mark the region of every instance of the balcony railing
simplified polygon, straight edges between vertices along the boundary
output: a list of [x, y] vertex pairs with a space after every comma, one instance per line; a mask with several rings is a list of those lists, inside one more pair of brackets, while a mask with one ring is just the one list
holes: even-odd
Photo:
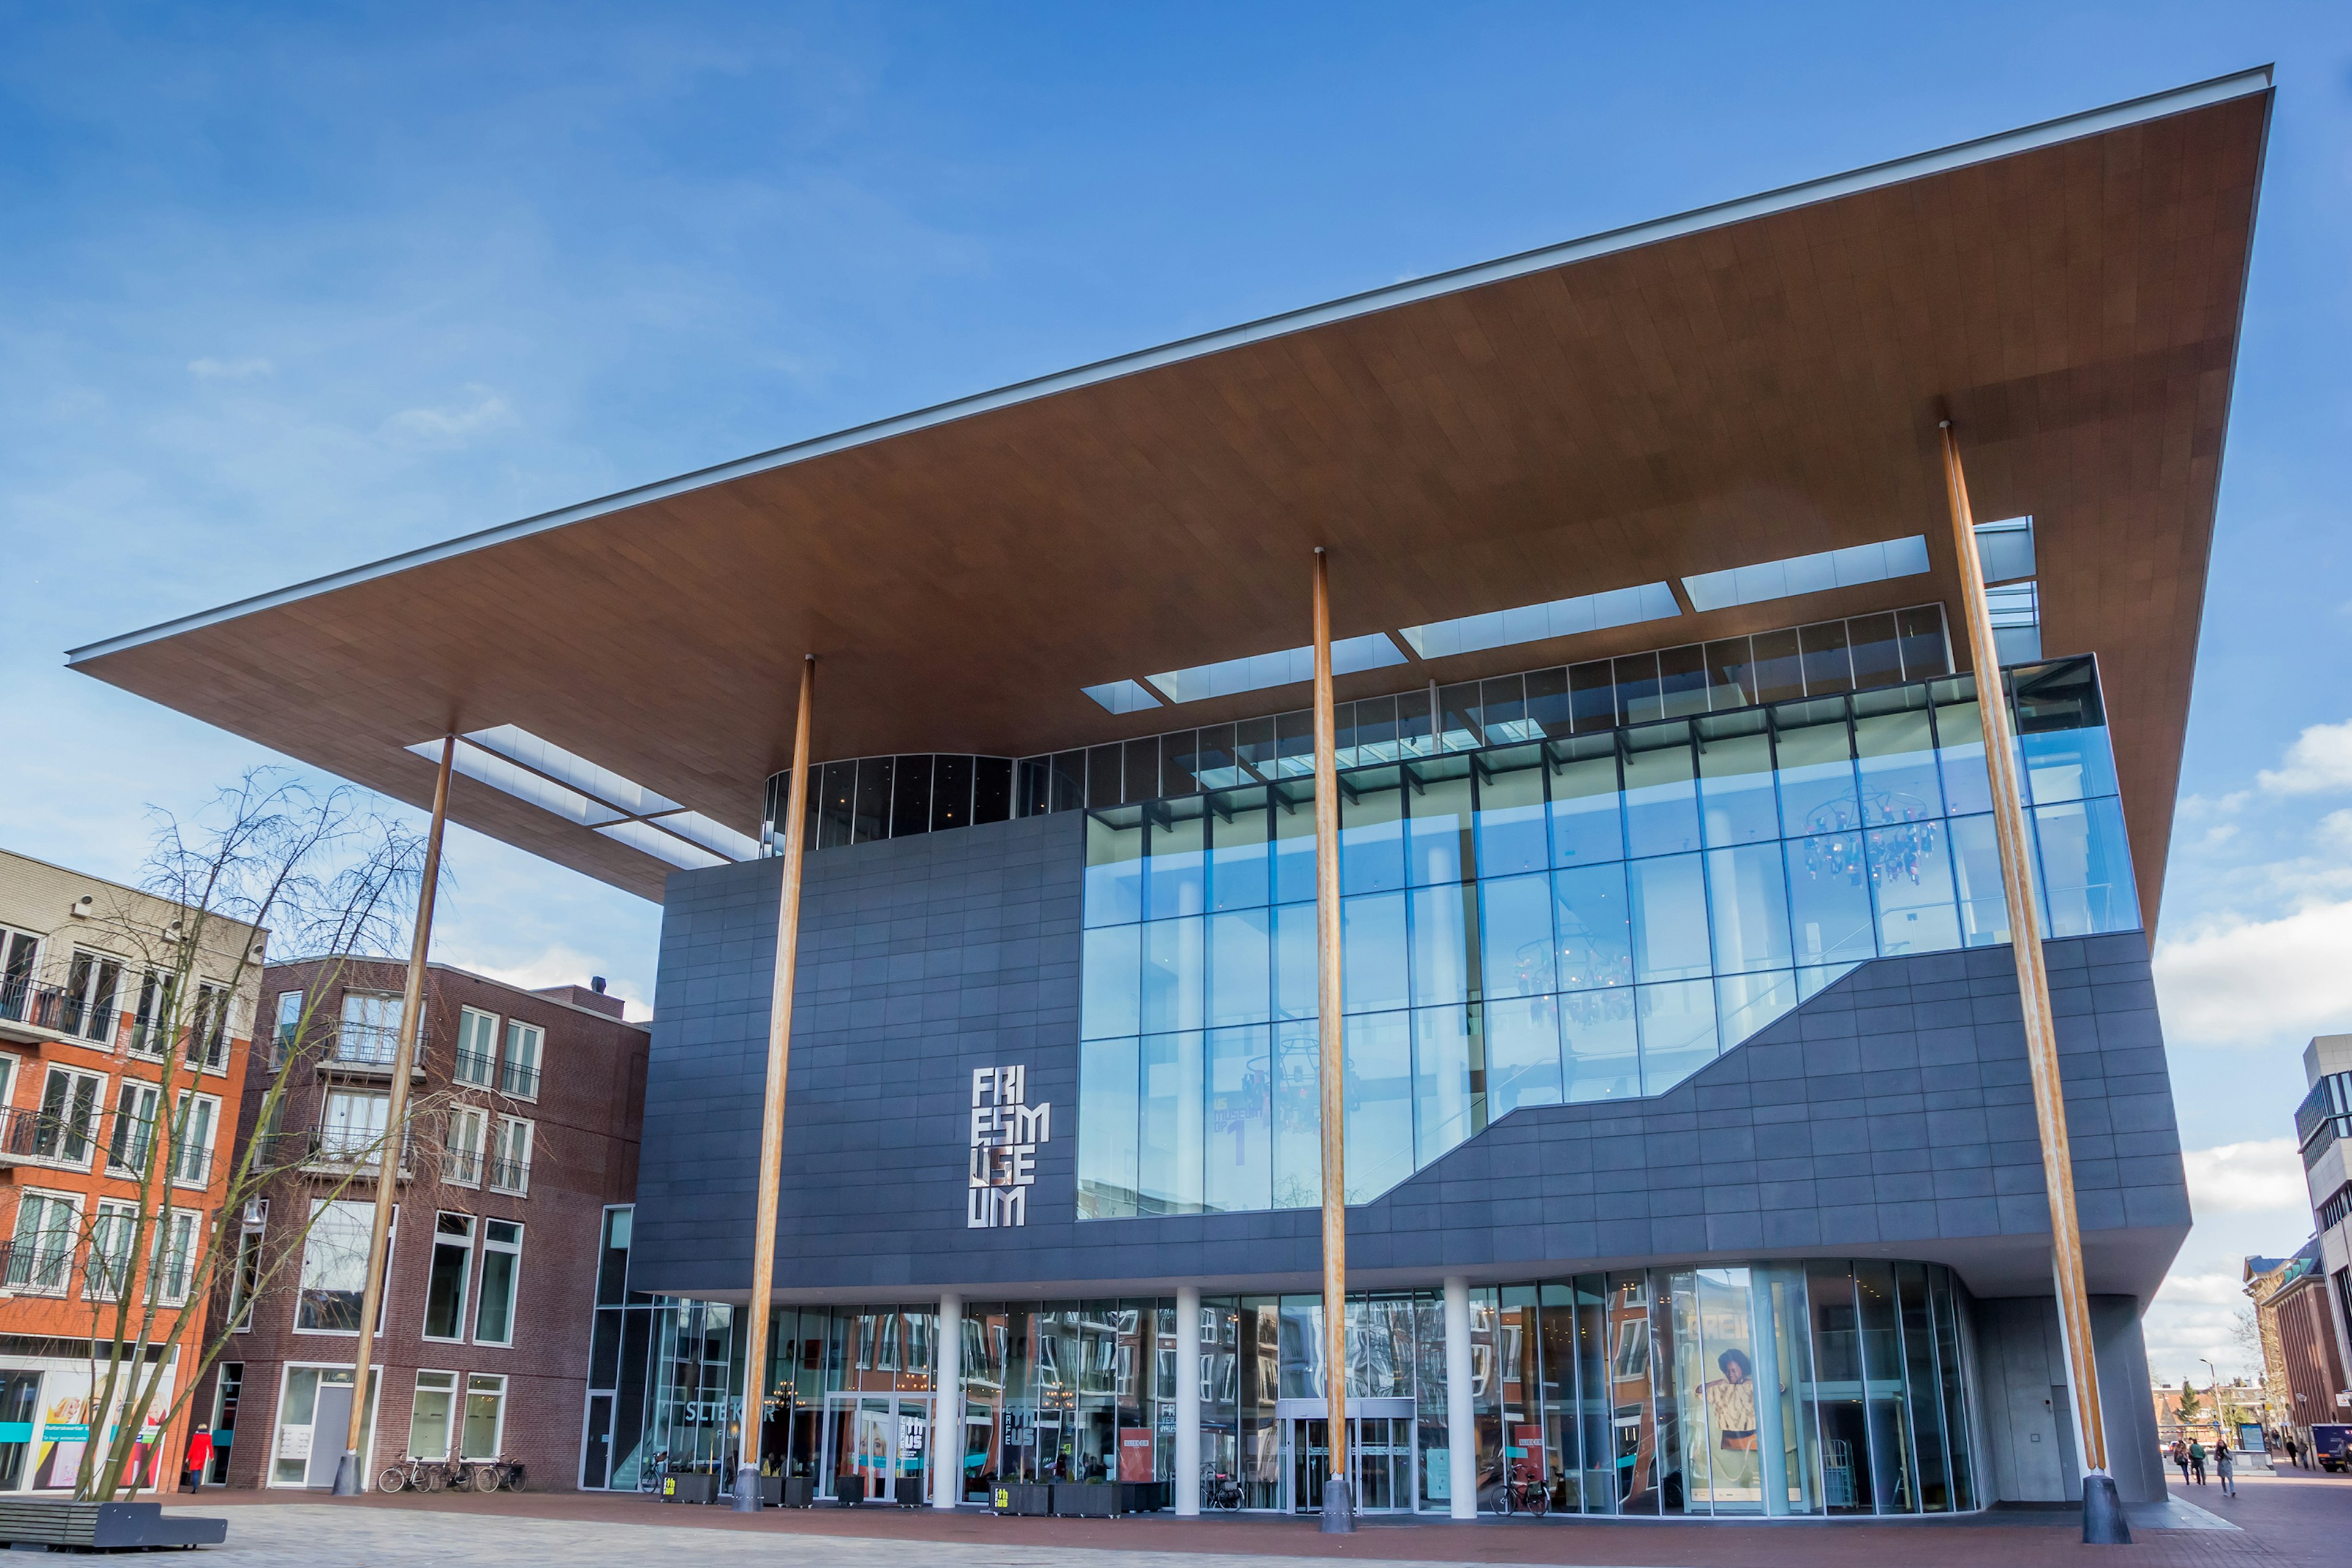
[[455, 1058], [454, 1077], [457, 1083], [488, 1088], [494, 1081], [495, 1059], [492, 1054], [459, 1047]]
[[80, 1118], [60, 1116], [35, 1108], [18, 1108], [0, 1111], [0, 1160], [42, 1159], [76, 1163], [85, 1163], [97, 1142], [97, 1117], [95, 1113]]
[[494, 1156], [488, 1160], [488, 1186], [494, 1190], [519, 1193], [527, 1191], [530, 1163], [528, 1160]]
[[478, 1184], [481, 1179], [484, 1158], [478, 1150], [451, 1149], [445, 1152], [442, 1162], [444, 1179], [456, 1184], [470, 1185]]
[[536, 1066], [522, 1066], [509, 1060], [502, 1068], [499, 1086], [501, 1092], [510, 1096], [535, 1099], [540, 1091], [541, 1069]]
[[71, 1272], [73, 1237], [68, 1233], [58, 1233], [52, 1237], [36, 1237], [27, 1243], [16, 1241], [0, 1243], [0, 1279], [11, 1291], [63, 1295]]
[[78, 1033], [81, 1010], [74, 997], [61, 988], [37, 983], [26, 976], [0, 981], [0, 1020], [50, 1031]]

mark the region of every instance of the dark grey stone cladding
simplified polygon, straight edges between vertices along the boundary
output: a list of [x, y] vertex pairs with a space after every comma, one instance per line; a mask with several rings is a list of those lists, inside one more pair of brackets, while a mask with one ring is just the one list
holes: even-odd
[[[892, 840], [808, 857], [788, 1103], [777, 1287], [849, 1297], [1060, 1285], [1130, 1286], [1181, 1280], [1297, 1288], [1318, 1273], [1317, 1215], [1310, 1210], [1079, 1223], [1074, 1218], [1082, 817], [1071, 813]], [[2003, 948], [1871, 962], [1671, 1092], [1649, 1100], [1526, 1110], [1507, 1118], [1349, 1218], [1350, 1274], [1369, 1283], [1460, 1271], [1488, 1279], [1645, 1259], [1863, 1251], [1953, 1261], [1979, 1295], [2048, 1292], [2047, 1209], [2011, 952]], [[780, 863], [771, 860], [676, 875], [669, 882], [659, 964], [632, 1282], [680, 1294], [738, 1292], [746, 1285]], [[2150, 1295], [2189, 1219], [2145, 940], [2137, 933], [2048, 943], [2080, 1208], [2097, 1289]], [[1055, 1117], [1024, 1228], [978, 1232], [964, 1226], [967, 1101], [972, 1068], [1025, 1062], [1032, 1101], [1051, 1100]]]

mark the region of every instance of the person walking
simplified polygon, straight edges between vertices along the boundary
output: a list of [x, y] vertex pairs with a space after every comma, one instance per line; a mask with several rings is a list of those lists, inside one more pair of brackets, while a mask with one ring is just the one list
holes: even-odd
[[2235, 1498], [2237, 1494], [2234, 1484], [2234, 1472], [2235, 1456], [2225, 1437], [2218, 1437], [2213, 1452], [2216, 1469], [2223, 1496]]
[[2186, 1442], [2177, 1437], [2169, 1449], [2173, 1461], [2179, 1468], [2183, 1478], [2184, 1486], [2189, 1483], [2189, 1458]]
[[184, 1461], [184, 1485], [190, 1490], [201, 1490], [213, 1455], [214, 1444], [207, 1426], [200, 1425], [194, 1428], [185, 1447]]
[[2206, 1484], [2206, 1466], [2207, 1451], [2200, 1440], [2191, 1440], [2189, 1449], [2189, 1457], [2195, 1484], [2201, 1485]]
[[2298, 1444], [2293, 1433], [2290, 1429], [2284, 1436], [2284, 1445], [2292, 1468], [2300, 1468], [2301, 1462]]

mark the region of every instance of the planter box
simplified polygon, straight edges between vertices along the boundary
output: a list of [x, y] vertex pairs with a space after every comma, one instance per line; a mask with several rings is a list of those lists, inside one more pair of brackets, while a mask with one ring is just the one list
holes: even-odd
[[926, 1500], [924, 1495], [925, 1482], [921, 1476], [893, 1478], [893, 1499], [898, 1507], [920, 1507]]
[[861, 1506], [865, 1500], [865, 1479], [861, 1474], [853, 1473], [833, 1477], [833, 1496], [835, 1501], [845, 1507]]
[[1017, 1481], [1002, 1481], [994, 1485], [990, 1490], [990, 1504], [994, 1510], [1003, 1514], [1031, 1517], [1045, 1516], [1053, 1512], [1054, 1483]]
[[718, 1479], [714, 1475], [688, 1473], [663, 1477], [659, 1496], [662, 1501], [668, 1502], [706, 1504], [715, 1500], [718, 1490]]
[[1157, 1481], [1145, 1483], [1126, 1482], [1115, 1483], [1114, 1510], [1120, 1514], [1160, 1511], [1172, 1507], [1173, 1482]]
[[783, 1478], [765, 1475], [759, 1477], [760, 1500], [762, 1508], [774, 1508], [782, 1506]]
[[814, 1479], [807, 1477], [782, 1478], [779, 1507], [803, 1509], [814, 1507], [815, 1494]]
[[1052, 1488], [1051, 1510], [1056, 1517], [1109, 1518], [1116, 1510], [1118, 1485], [1105, 1482], [1055, 1482]]

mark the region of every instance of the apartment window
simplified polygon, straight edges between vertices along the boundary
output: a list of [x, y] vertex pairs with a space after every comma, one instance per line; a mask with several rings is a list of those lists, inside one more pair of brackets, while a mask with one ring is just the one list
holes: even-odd
[[503, 1375], [475, 1373], [467, 1376], [462, 1455], [465, 1459], [496, 1459], [500, 1454], [506, 1379]]
[[[312, 1200], [312, 1224], [303, 1245], [296, 1327], [299, 1331], [356, 1333], [363, 1300], [373, 1205], [366, 1202]], [[387, 1239], [386, 1277], [390, 1277], [392, 1243]], [[383, 1330], [383, 1303], [380, 1300], [377, 1332]]]
[[454, 1073], [457, 1083], [487, 1088], [493, 1082], [498, 1020], [497, 1016], [465, 1006], [461, 1010]]
[[446, 1212], [437, 1215], [428, 1284], [423, 1334], [427, 1339], [459, 1342], [464, 1338], [465, 1312], [474, 1246], [475, 1219], [471, 1216]]
[[143, 974], [129, 1047], [136, 1053], [160, 1057], [165, 1052], [176, 1006], [176, 975], [152, 970]]
[[259, 1282], [268, 1200], [254, 1200], [248, 1203], [239, 1234], [231, 1281], [228, 1319], [232, 1331], [248, 1331], [251, 1326], [253, 1307]]
[[13, 1054], [0, 1052], [0, 1110], [4, 1110], [13, 1104], [13, 1093], [19, 1059]]
[[226, 987], [203, 981], [198, 986], [196, 1001], [186, 1044], [185, 1059], [190, 1066], [207, 1070], [225, 1070], [229, 1031], [232, 994]]
[[298, 1045], [302, 1016], [304, 994], [299, 990], [278, 993], [276, 1001], [276, 1017], [272, 1038], [271, 1067], [274, 1071], [291, 1058]]
[[393, 1065], [397, 1041], [402, 998], [396, 994], [347, 991], [343, 996], [334, 1059], [343, 1063], [384, 1067]]
[[480, 1185], [488, 1120], [484, 1110], [470, 1107], [457, 1107], [450, 1111], [444, 1173], [446, 1180], [457, 1184], [471, 1186]]
[[215, 1136], [219, 1116], [219, 1100], [215, 1096], [183, 1092], [179, 1097], [173, 1137], [173, 1181], [200, 1187], [209, 1182]]
[[134, 1237], [140, 1215], [135, 1204], [101, 1199], [97, 1205], [90, 1229], [90, 1244], [85, 1262], [84, 1296], [100, 1300], [114, 1300], [126, 1289], [134, 1251]]
[[56, 1294], [65, 1291], [68, 1269], [77, 1244], [79, 1216], [79, 1200], [72, 1195], [26, 1190], [20, 1198], [6, 1275], [7, 1282], [12, 1289]]
[[245, 1365], [240, 1362], [222, 1363], [219, 1377], [216, 1382], [211, 1426], [215, 1440], [214, 1453], [205, 1477], [207, 1482], [216, 1485], [226, 1484], [231, 1448], [230, 1439], [236, 1428]]
[[528, 1190], [534, 1123], [525, 1119], [502, 1116], [498, 1119], [488, 1172], [488, 1184], [492, 1189], [520, 1194]]
[[95, 1042], [111, 1043], [117, 1025], [117, 999], [122, 965], [118, 959], [78, 949], [71, 957], [65, 1020], [68, 1031]]
[[448, 1457], [457, 1376], [454, 1372], [420, 1371], [416, 1376], [408, 1440], [408, 1454], [421, 1458], [440, 1459]]
[[41, 1158], [86, 1165], [95, 1138], [99, 1102], [104, 1082], [103, 1077], [60, 1067], [48, 1068], [40, 1114], [34, 1131], [33, 1153]]
[[144, 1170], [153, 1134], [159, 1094], [156, 1085], [126, 1079], [119, 1085], [117, 1107], [109, 1141], [107, 1164], [110, 1173], [138, 1174]]
[[174, 1210], [159, 1221], [150, 1246], [150, 1276], [148, 1289], [150, 1300], [173, 1306], [185, 1302], [187, 1296], [200, 1215], [191, 1210]]
[[519, 1098], [537, 1099], [541, 1080], [541, 1061], [544, 1033], [539, 1026], [510, 1019], [508, 1024], [499, 1088], [504, 1094]]
[[379, 1092], [337, 1089], [329, 1092], [320, 1132], [320, 1153], [322, 1158], [353, 1163], [375, 1164], [380, 1162], [387, 1131], [389, 1096]]
[[0, 928], [0, 1017], [11, 1021], [24, 1021], [36, 1002], [32, 994], [39, 939], [30, 933]]
[[518, 1222], [485, 1219], [479, 1299], [477, 1306], [474, 1338], [478, 1344], [509, 1345], [512, 1341], [523, 1226]]

